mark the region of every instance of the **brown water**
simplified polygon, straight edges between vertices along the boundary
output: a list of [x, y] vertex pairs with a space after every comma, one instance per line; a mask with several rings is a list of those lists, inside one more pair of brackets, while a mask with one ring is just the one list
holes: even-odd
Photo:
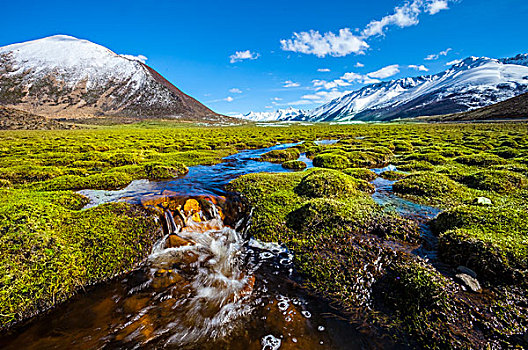
[[[356, 349], [391, 348], [391, 344], [359, 331], [358, 325], [351, 324], [325, 301], [311, 295], [299, 285], [292, 263], [293, 256], [285, 247], [275, 243], [262, 243], [247, 236], [248, 220], [251, 216], [248, 208], [224, 191], [224, 184], [245, 173], [287, 171], [277, 164], [255, 161], [254, 158], [272, 149], [291, 147], [291, 143], [261, 150], [245, 151], [226, 158], [224, 162], [216, 165], [191, 167], [188, 176], [168, 181], [152, 182], [140, 179], [121, 191], [80, 191], [92, 199], [90, 206], [121, 199], [159, 210], [166, 236], [156, 244], [146, 262], [138, 269], [109, 283], [99, 285], [78, 295], [65, 304], [0, 338], [0, 347], [4, 349], [140, 349], [144, 348], [193, 349]], [[401, 202], [379, 183], [375, 199], [381, 204], [391, 204], [400, 208], [409, 205], [410, 212], [420, 213], [420, 208]], [[303, 157], [310, 167], [312, 162]]]

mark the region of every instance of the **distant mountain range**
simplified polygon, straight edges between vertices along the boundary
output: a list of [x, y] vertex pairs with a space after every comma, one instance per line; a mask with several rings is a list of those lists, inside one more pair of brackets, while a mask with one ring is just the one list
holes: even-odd
[[353, 121], [384, 121], [422, 116], [453, 114], [491, 105], [528, 92], [528, 54], [521, 54], [511, 58], [497, 59], [482, 57], [469, 57], [439, 74], [405, 78], [373, 84], [331, 101], [315, 109], [307, 111], [292, 109], [261, 113], [250, 113], [242, 117], [250, 120], [271, 121], [291, 120], [317, 122], [334, 121], [344, 122]]
[[284, 121], [295, 120], [300, 116], [301, 116], [308, 112], [303, 110], [290, 107], [286, 109], [279, 109], [275, 111], [269, 112], [251, 112], [247, 114], [243, 115], [244, 114], [235, 115], [234, 117], [248, 120], [256, 122], [267, 121]]
[[182, 92], [153, 69], [134, 56], [119, 55], [104, 47], [91, 42], [64, 35], [57, 35], [37, 40], [0, 47], [0, 105], [10, 107], [45, 116], [69, 118], [101, 116], [116, 116], [141, 118], [158, 117], [167, 117], [187, 120], [216, 121], [229, 118], [217, 114], [193, 98]]
[[512, 98], [492, 105], [469, 111], [455, 114], [429, 117], [423, 117], [417, 118], [418, 120], [422, 119], [428, 121], [475, 121], [498, 120], [528, 120], [528, 93], [526, 93]]

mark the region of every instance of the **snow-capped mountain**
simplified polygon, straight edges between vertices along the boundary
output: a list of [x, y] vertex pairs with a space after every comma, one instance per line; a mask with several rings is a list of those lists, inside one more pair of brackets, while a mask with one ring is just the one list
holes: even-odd
[[171, 117], [214, 120], [221, 117], [191, 97], [183, 93], [153, 69], [143, 63], [141, 56], [119, 55], [104, 47], [91, 42], [64, 35], [57, 35], [37, 40], [0, 47], [0, 105], [12, 107], [47, 116], [68, 117], [110, 115], [116, 115], [130, 117]]
[[528, 54], [522, 54], [511, 58], [499, 59], [494, 59], [483, 57], [470, 57], [452, 66], [447, 70], [437, 74], [412, 78], [406, 78], [373, 84], [336, 99], [306, 113], [298, 119], [314, 121], [386, 120], [427, 115], [437, 115], [461, 112], [490, 105], [513, 97], [528, 91]]
[[[290, 113], [286, 120], [318, 122], [327, 121], [352, 121], [389, 120], [400, 118], [458, 113], [491, 105], [528, 92], [528, 54], [521, 54], [511, 58], [495, 59], [483, 57], [469, 57], [439, 74], [405, 78], [372, 84], [333, 100], [317, 108], [308, 111], [298, 110], [294, 113]], [[284, 120], [284, 109], [276, 112], [250, 113], [241, 117], [258, 121]]]
[[245, 114], [235, 115], [235, 117], [248, 120], [257, 122], [270, 121], [289, 121], [294, 120], [298, 118], [306, 113], [306, 111], [290, 107], [286, 109], [281, 109], [271, 112], [252, 112]]

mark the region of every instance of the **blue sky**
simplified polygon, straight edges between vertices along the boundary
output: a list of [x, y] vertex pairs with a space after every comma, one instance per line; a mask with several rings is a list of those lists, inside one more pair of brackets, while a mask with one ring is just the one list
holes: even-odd
[[218, 112], [226, 114], [273, 110], [286, 107], [313, 108], [336, 96], [359, 88], [371, 82], [438, 72], [445, 69], [447, 63], [469, 56], [505, 57], [528, 52], [528, 0], [414, 0], [340, 1], [332, 0], [274, 1], [166, 1], [146, 2], [134, 0], [124, 1], [84, 1], [10, 1], [2, 4], [2, 21], [0, 25], [0, 46], [58, 34], [66, 34], [96, 42], [120, 54], [144, 55], [148, 58], [147, 63], [184, 91]]

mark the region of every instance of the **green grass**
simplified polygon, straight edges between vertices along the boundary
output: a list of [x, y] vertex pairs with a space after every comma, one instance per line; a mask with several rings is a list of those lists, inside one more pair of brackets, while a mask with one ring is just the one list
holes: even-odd
[[[81, 211], [86, 199], [70, 191], [84, 188], [103, 189], [122, 188], [135, 179], [164, 179], [184, 175], [191, 165], [218, 163], [224, 157], [240, 150], [268, 147], [280, 143], [307, 141], [286, 150], [269, 152], [262, 159], [284, 164], [287, 169], [302, 169], [299, 154], [303, 151], [321, 169], [279, 174], [252, 174], [241, 177], [229, 185], [230, 190], [241, 192], [254, 207], [252, 234], [262, 240], [284, 242], [295, 254], [295, 263], [307, 286], [338, 303], [353, 314], [362, 307], [372, 310], [368, 319], [382, 328], [404, 332], [397, 337], [404, 345], [411, 338], [423, 347], [479, 348], [477, 337], [498, 339], [500, 345], [517, 344], [513, 335], [525, 332], [527, 309], [495, 290], [506, 307], [489, 304], [501, 317], [490, 322], [485, 313], [474, 314], [464, 305], [452, 306], [459, 300], [450, 283], [428, 264], [406, 253], [394, 253], [403, 245], [418, 242], [416, 225], [377, 205], [371, 198], [372, 186], [367, 183], [377, 177], [369, 168], [396, 164], [398, 172], [386, 172], [381, 176], [397, 181], [393, 187], [400, 196], [446, 210], [435, 222], [442, 261], [455, 266], [462, 264], [474, 269], [487, 287], [519, 285], [527, 275], [526, 215], [528, 163], [528, 125], [521, 124], [450, 125], [404, 124], [290, 126], [286, 128], [246, 126], [209, 128], [147, 122], [142, 124], [79, 130], [47, 131], [0, 131], [0, 239], [2, 271], [0, 275], [1, 327], [6, 326], [63, 300], [80, 288], [129, 270], [147, 254], [155, 235], [153, 220], [137, 209], [120, 203]], [[486, 207], [472, 205], [476, 197], [488, 197], [494, 205]], [[469, 315], [477, 318], [477, 324], [493, 324], [493, 333], [486, 327], [466, 328], [472, 322]], [[394, 296], [375, 295], [384, 282]], [[340, 139], [333, 145], [317, 145], [311, 140]], [[459, 337], [460, 331], [478, 336]]]
[[81, 288], [108, 278], [132, 268], [145, 257], [156, 238], [157, 225], [152, 217], [126, 204], [108, 204], [84, 211], [78, 211], [86, 202], [81, 196], [68, 192], [43, 192], [0, 190], [0, 250], [2, 254], [0, 260], [0, 324], [4, 327], [65, 300]]

